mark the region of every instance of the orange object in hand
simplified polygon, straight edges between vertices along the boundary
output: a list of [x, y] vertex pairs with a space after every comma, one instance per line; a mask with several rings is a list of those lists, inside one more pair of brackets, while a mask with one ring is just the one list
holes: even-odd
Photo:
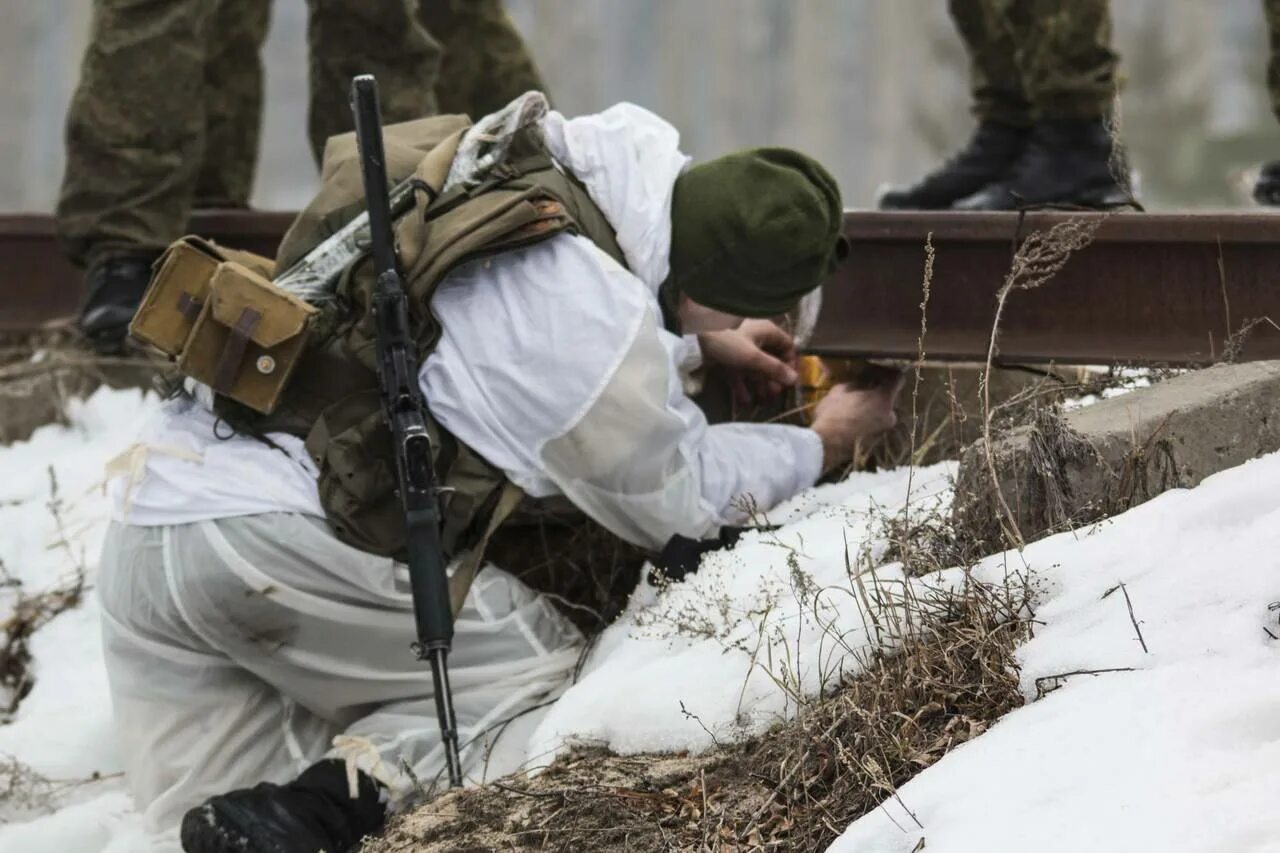
[[800, 398], [805, 422], [811, 422], [814, 409], [819, 401], [826, 395], [834, 384], [832, 372], [819, 356], [800, 356], [798, 366]]

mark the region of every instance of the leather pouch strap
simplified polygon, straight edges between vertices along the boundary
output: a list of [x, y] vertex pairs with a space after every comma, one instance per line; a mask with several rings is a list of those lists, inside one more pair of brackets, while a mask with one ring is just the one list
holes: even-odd
[[215, 370], [214, 380], [212, 386], [215, 391], [225, 394], [230, 391], [254, 330], [262, 318], [261, 313], [254, 309], [245, 307], [236, 322], [230, 329], [230, 335], [224, 347]]
[[203, 302], [193, 297], [192, 294], [184, 290], [180, 295], [177, 302], [177, 308], [181, 315], [190, 322], [194, 323], [198, 317], [204, 304]]

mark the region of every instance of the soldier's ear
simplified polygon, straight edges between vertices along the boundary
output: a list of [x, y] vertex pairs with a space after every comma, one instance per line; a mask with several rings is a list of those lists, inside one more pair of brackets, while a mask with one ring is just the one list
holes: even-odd
[[837, 239], [834, 253], [837, 261], [842, 262], [848, 257], [851, 251], [851, 245], [847, 238], [841, 235]]

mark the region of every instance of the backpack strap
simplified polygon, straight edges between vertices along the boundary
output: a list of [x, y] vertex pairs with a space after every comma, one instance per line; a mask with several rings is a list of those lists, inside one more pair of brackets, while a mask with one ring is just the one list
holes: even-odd
[[481, 537], [461, 561], [449, 579], [450, 596], [452, 611], [455, 616], [459, 613], [480, 566], [489, 542], [496, 530], [514, 511], [524, 496], [523, 491], [508, 480], [504, 484]]

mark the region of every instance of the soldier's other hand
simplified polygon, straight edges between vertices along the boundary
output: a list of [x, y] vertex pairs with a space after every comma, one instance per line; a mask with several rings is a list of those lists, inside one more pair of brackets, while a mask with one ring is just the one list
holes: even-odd
[[799, 377], [797, 370], [798, 359], [793, 337], [772, 321], [763, 319], [744, 320], [737, 329], [699, 334], [699, 343], [705, 361], [718, 364], [726, 369], [736, 400], [747, 405], [757, 400], [777, 398], [785, 388], [796, 386]]

